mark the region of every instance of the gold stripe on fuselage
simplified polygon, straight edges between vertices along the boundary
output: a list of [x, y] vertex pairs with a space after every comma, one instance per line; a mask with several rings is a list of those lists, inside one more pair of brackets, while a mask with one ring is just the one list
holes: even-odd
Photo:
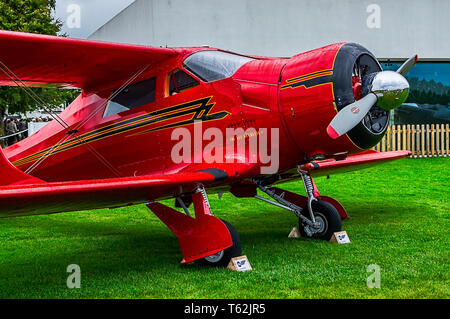
[[[231, 114], [224, 111], [210, 114], [211, 109], [214, 107], [215, 103], [208, 104], [213, 96], [207, 97], [164, 108], [159, 110], [141, 115], [102, 127], [73, 138], [63, 143], [52, 152], [52, 155], [106, 138], [129, 131], [139, 129], [154, 124], [194, 113], [191, 120], [208, 121], [221, 119]], [[14, 166], [21, 166], [27, 164], [36, 160], [54, 147], [53, 146], [13, 162]], [[162, 125], [142, 133], [157, 130], [161, 130], [167, 128], [171, 128], [171, 125]], [[203, 117], [197, 115], [202, 113]], [[179, 123], [184, 121], [179, 121]]]

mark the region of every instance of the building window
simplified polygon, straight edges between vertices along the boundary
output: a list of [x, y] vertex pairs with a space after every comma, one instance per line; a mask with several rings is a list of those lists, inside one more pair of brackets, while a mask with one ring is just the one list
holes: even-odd
[[231, 76], [241, 67], [246, 63], [255, 59], [226, 52], [214, 50], [207, 50], [194, 53], [185, 59], [184, 63], [184, 67], [206, 82], [210, 82], [227, 78]]
[[166, 96], [171, 96], [179, 93], [199, 85], [199, 81], [194, 78], [188, 74], [184, 72], [179, 69], [177, 69], [169, 73], [168, 78], [169, 83], [166, 87], [166, 90], [168, 89], [168, 92], [166, 91]]
[[[394, 111], [394, 124], [450, 124], [450, 62], [418, 62], [406, 76], [410, 86], [410, 91], [409, 96], [405, 103]], [[403, 64], [399, 62], [388, 62], [381, 63], [384, 70], [396, 70]]]
[[149, 79], [129, 86], [124, 89], [116, 96], [109, 102], [104, 114], [104, 117], [110, 116], [119, 113], [151, 103], [155, 101], [156, 81], [156, 77]]

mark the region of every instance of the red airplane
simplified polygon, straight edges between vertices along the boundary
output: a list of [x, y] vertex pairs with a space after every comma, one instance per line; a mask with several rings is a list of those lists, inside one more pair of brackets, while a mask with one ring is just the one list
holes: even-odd
[[[341, 220], [347, 217], [345, 210], [337, 200], [321, 195], [313, 182], [313, 178], [367, 167], [411, 155], [409, 151], [379, 153], [370, 149], [381, 140], [389, 124], [390, 111], [403, 103], [409, 94], [409, 85], [404, 76], [417, 61], [417, 55], [407, 60], [397, 72], [383, 70], [373, 54], [358, 44], [338, 43], [287, 58], [247, 56], [209, 47], [161, 48], [0, 31], [0, 86], [19, 86], [45, 109], [45, 103], [29, 87], [79, 88], [83, 91], [70, 106], [36, 134], [0, 152], [0, 217], [12, 217], [118, 207], [146, 203], [149, 209], [159, 217], [178, 238], [184, 263], [195, 261], [210, 265], [226, 266], [232, 257], [241, 256], [241, 244], [235, 228], [212, 214], [207, 194], [229, 192], [238, 198], [253, 197], [292, 211], [299, 218], [299, 230], [304, 237], [329, 240], [333, 233], [341, 230]], [[308, 196], [298, 195], [274, 186], [290, 180], [301, 180]], [[177, 210], [156, 202], [174, 197]], [[183, 133], [194, 135], [188, 143], [180, 144]], [[212, 146], [204, 142], [219, 138], [221, 133], [223, 138]], [[257, 196], [258, 189], [273, 199]], [[252, 141], [266, 150], [253, 148]], [[193, 203], [194, 218], [189, 209]]]

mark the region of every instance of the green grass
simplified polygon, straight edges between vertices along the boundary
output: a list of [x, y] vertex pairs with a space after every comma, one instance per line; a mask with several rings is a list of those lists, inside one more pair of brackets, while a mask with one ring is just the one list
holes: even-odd
[[[431, 159], [405, 159], [362, 171], [315, 179], [320, 191], [341, 201], [351, 218], [343, 222], [343, 228], [349, 235], [352, 244], [342, 245], [307, 239], [287, 239], [288, 234], [297, 221], [293, 214], [268, 204], [251, 199], [237, 199], [226, 193], [220, 201], [215, 195], [210, 198], [214, 213], [233, 224], [240, 234], [243, 248], [254, 269], [250, 272], [238, 273], [223, 269], [215, 269], [194, 265], [180, 265], [181, 255], [176, 238], [144, 205], [127, 208], [0, 220], [0, 298], [449, 298], [449, 247], [450, 185], [449, 170], [450, 158]], [[67, 289], [66, 284], [67, 274], [66, 269], [69, 264], [78, 264], [81, 268], [81, 289]], [[371, 263], [381, 266], [381, 289], [369, 289], [366, 284], [367, 268]], [[304, 193], [299, 181], [283, 185], [288, 190]]]

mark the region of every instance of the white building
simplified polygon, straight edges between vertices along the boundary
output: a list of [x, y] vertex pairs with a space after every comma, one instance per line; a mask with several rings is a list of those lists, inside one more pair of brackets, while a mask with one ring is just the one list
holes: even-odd
[[[225, 0], [137, 0], [88, 37], [92, 39], [156, 46], [198, 46], [207, 45], [244, 54], [279, 57], [289, 57], [295, 54], [338, 42], [355, 42], [361, 44], [377, 56], [385, 69], [397, 69], [401, 63], [394, 63], [410, 57], [414, 54], [419, 54], [419, 62], [408, 75], [411, 85], [410, 102], [416, 102], [420, 105], [437, 105], [444, 108], [450, 112], [450, 0]], [[420, 114], [411, 119], [403, 120], [398, 112], [397, 123], [432, 123], [444, 121], [442, 117], [425, 122]], [[435, 95], [428, 98], [430, 91]]]
[[380, 58], [406, 58], [417, 52], [422, 59], [439, 59], [450, 60], [450, 44], [448, 32], [450, 28], [450, 1], [445, 0], [271, 0], [137, 0], [89, 37], [93, 39], [158, 46], [192, 46], [207, 45], [246, 54], [289, 57], [297, 53], [320, 47], [334, 42], [356, 42], [366, 47]]

